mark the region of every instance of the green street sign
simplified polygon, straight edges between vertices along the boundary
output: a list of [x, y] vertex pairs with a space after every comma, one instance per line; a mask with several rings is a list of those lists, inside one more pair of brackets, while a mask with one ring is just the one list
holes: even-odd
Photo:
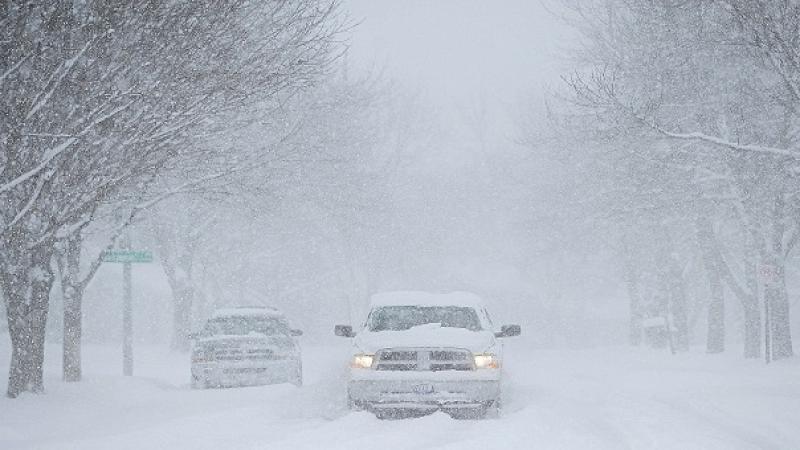
[[115, 263], [151, 263], [153, 260], [153, 254], [149, 251], [119, 250], [111, 250], [103, 253], [102, 258], [102, 262]]

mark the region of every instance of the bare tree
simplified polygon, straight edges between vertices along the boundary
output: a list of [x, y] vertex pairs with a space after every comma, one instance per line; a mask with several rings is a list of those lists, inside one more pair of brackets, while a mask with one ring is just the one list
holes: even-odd
[[[160, 2], [156, 1], [118, 2], [102, 0], [76, 3], [66, 0], [39, 4], [3, 2], [0, 18], [0, 108], [5, 119], [0, 125], [0, 200], [4, 205], [0, 219], [0, 281], [6, 302], [13, 349], [8, 395], [14, 397], [24, 390], [41, 390], [44, 326], [47, 316], [47, 300], [53, 280], [51, 261], [58, 241], [67, 242], [60, 247], [72, 253], [64, 267], [73, 269], [80, 240], [75, 238], [102, 204], [115, 201], [124, 192], [134, 192], [128, 198], [139, 198], [164, 170], [180, 165], [179, 161], [195, 151], [191, 143], [198, 130], [210, 128], [213, 118], [275, 99], [278, 93], [313, 82], [334, 55], [335, 37], [341, 27], [336, 15], [336, 3], [294, 1], [262, 3], [241, 0]], [[67, 298], [67, 345], [75, 345], [81, 334], [72, 332], [80, 307], [80, 299]], [[66, 279], [74, 285], [64, 293], [74, 296], [85, 283], [71, 274]], [[139, 201], [127, 202], [130, 213], [121, 215], [127, 220], [143, 208]], [[72, 372], [67, 379], [80, 377]]]
[[[696, 204], [699, 238], [706, 254], [709, 289], [713, 298], [709, 308], [709, 351], [717, 351], [721, 334], [721, 279], [742, 302], [745, 320], [745, 356], [759, 357], [762, 319], [759, 308], [759, 268], [774, 274], [774, 279], [763, 285], [764, 296], [770, 309], [775, 358], [792, 355], [788, 304], [784, 276], [786, 259], [794, 243], [797, 192], [794, 168], [800, 155], [796, 149], [797, 63], [796, 38], [798, 10], [791, 2], [749, 2], [727, 1], [651, 2], [647, 5], [625, 0], [600, 0], [586, 3], [573, 3], [576, 25], [585, 38], [586, 47], [577, 53], [581, 66], [569, 82], [577, 105], [596, 112], [608, 131], [643, 134], [649, 142], [635, 153], [637, 157], [660, 158], [668, 154], [670, 170], [692, 173], [694, 189], [686, 189], [683, 198]], [[741, 244], [721, 239], [713, 234], [714, 223], [736, 224]], [[738, 262], [729, 260], [734, 253], [719, 249], [720, 245], [741, 249]], [[743, 268], [741, 275], [733, 274], [736, 266]]]

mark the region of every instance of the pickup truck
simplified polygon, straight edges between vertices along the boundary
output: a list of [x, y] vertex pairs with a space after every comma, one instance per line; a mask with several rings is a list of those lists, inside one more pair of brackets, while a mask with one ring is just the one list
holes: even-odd
[[266, 384], [278, 382], [289, 382], [298, 386], [302, 384], [302, 368], [300, 346], [295, 337], [302, 335], [302, 331], [291, 328], [285, 316], [276, 309], [268, 307], [236, 307], [216, 310], [202, 330], [191, 335], [193, 342], [191, 356], [191, 383], [193, 388], [200, 389], [217, 386], [247, 385]]
[[520, 335], [520, 325], [506, 325], [496, 331], [482, 301], [477, 295], [464, 292], [437, 294], [421, 292], [403, 291], [377, 294], [371, 298], [370, 309], [362, 329], [355, 333], [350, 325], [336, 325], [335, 335], [353, 338], [353, 354], [349, 365], [348, 404], [351, 409], [371, 411], [380, 418], [402, 417], [441, 410], [456, 418], [482, 418], [490, 414], [498, 414], [500, 410], [503, 348], [500, 338]]

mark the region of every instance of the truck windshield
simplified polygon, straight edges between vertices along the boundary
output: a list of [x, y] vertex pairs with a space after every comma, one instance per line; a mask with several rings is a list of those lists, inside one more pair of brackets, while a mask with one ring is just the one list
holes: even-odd
[[257, 333], [267, 335], [288, 335], [290, 332], [288, 324], [285, 320], [278, 318], [251, 316], [243, 316], [239, 317], [226, 317], [210, 319], [206, 326], [205, 334], [212, 335], [246, 335], [252, 333]]
[[400, 331], [427, 324], [440, 324], [441, 327], [462, 328], [472, 331], [481, 331], [481, 325], [477, 314], [473, 308], [454, 306], [387, 306], [374, 309], [370, 315], [368, 321], [369, 330], [374, 332], [381, 331]]

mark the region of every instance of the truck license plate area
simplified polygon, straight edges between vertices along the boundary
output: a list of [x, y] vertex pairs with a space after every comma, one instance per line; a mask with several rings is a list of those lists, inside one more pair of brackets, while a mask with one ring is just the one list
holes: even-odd
[[417, 385], [412, 386], [412, 391], [417, 394], [430, 394], [434, 393], [435, 390], [433, 385], [431, 384], [415, 384]]

